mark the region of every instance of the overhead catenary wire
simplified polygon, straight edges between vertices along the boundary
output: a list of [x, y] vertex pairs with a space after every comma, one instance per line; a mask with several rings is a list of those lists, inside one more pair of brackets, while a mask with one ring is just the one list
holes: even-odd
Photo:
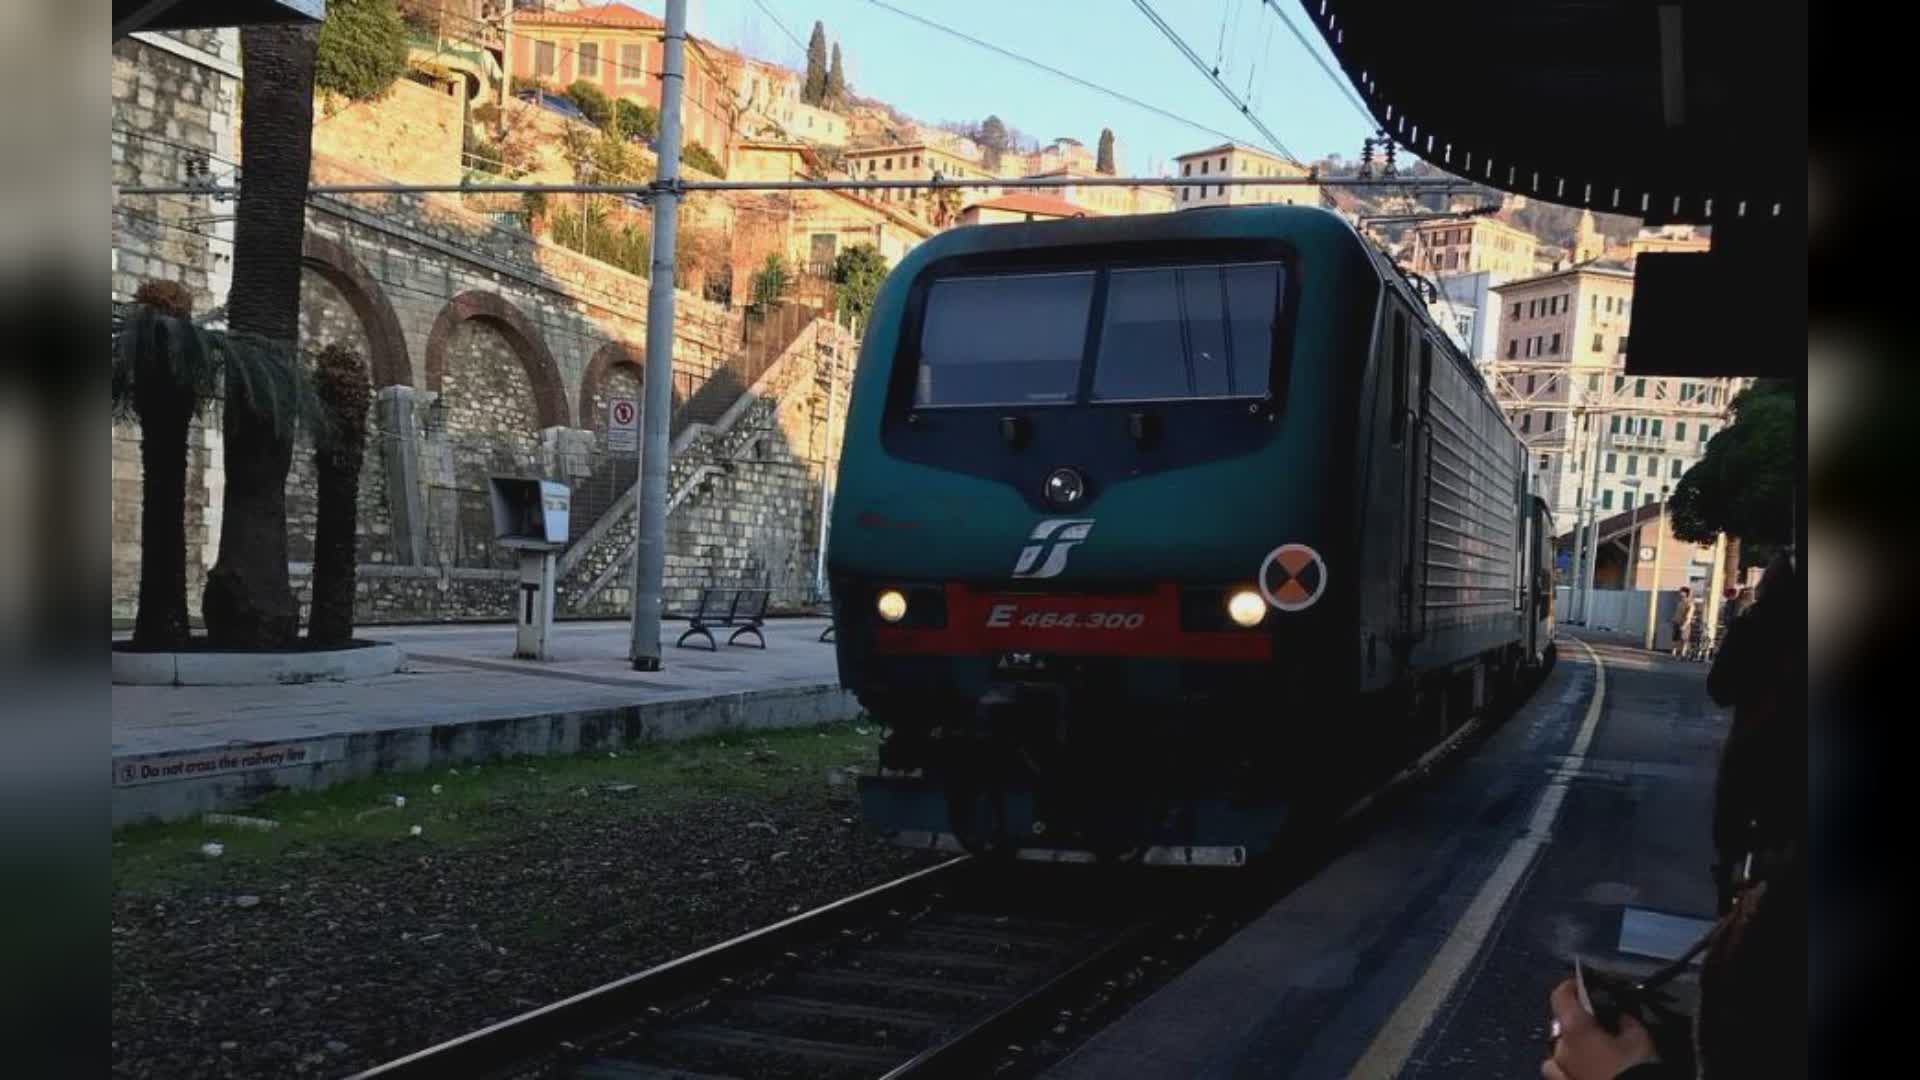
[[1292, 21], [1276, 0], [1262, 0], [1263, 5], [1272, 10], [1274, 14], [1288, 29], [1315, 63], [1329, 78], [1335, 86], [1366, 120], [1370, 126], [1377, 124], [1378, 120], [1354, 92], [1349, 82], [1333, 70], [1314, 48], [1311, 42]]
[[1199, 131], [1231, 141], [1238, 138], [1234, 134], [1212, 127], [1109, 87], [1104, 86], [1009, 49], [994, 44], [881, 0], [865, 0], [870, 4], [975, 46], [1095, 92]]
[[[1445, 191], [1478, 187], [1473, 181], [1452, 177], [1414, 180], [1389, 178], [1264, 177], [1251, 175], [1192, 177], [1026, 177], [1016, 178], [872, 180], [849, 179], [768, 181], [675, 181], [674, 191], [914, 190], [1011, 188], [1252, 186], [1393, 187]], [[657, 190], [657, 182], [620, 184], [424, 183], [314, 184], [307, 189], [313, 194], [524, 194], [528, 193], [634, 195], [645, 197]], [[130, 195], [237, 193], [236, 187], [198, 187], [183, 185], [124, 186], [119, 193]]]
[[1245, 119], [1255, 127], [1268, 142], [1270, 148], [1298, 167], [1306, 167], [1285, 145], [1253, 112], [1249, 105], [1221, 79], [1216, 69], [1209, 68], [1205, 62], [1153, 8], [1146, 0], [1134, 0], [1135, 4], [1176, 47], [1240, 112]]

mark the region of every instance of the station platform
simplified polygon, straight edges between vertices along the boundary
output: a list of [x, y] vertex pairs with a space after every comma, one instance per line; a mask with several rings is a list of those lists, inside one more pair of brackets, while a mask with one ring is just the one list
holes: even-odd
[[[1531, 698], [1472, 752], [1417, 788], [1358, 819], [1331, 862], [1268, 911], [1048, 1071], [1051, 1078], [1276, 1077], [1536, 1077], [1549, 1048], [1548, 994], [1573, 968], [1574, 958], [1628, 975], [1651, 973], [1706, 933], [1714, 908], [1710, 815], [1714, 775], [1728, 717], [1704, 693], [1706, 666], [1653, 655], [1599, 634], [1587, 645], [1562, 634], [1558, 665]], [[1697, 969], [1669, 986], [1689, 1008]]]
[[771, 619], [763, 625], [766, 649], [720, 643], [718, 651], [673, 646], [685, 624], [663, 625], [664, 671], [637, 673], [626, 660], [629, 630], [626, 622], [563, 622], [554, 626], [553, 661], [540, 663], [512, 659], [515, 629], [511, 624], [364, 628], [360, 637], [397, 643], [407, 656], [402, 672], [361, 680], [254, 686], [112, 686], [113, 824], [176, 819], [238, 806], [278, 789], [320, 787], [381, 772], [454, 764], [508, 754], [552, 754], [755, 728], [812, 725], [855, 716], [858, 702], [839, 687], [833, 647], [818, 640], [828, 619]]

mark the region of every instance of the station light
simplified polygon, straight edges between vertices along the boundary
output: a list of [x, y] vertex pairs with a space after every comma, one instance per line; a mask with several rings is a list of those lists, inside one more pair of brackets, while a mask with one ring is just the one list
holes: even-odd
[[1242, 627], [1249, 628], [1259, 625], [1266, 615], [1267, 603], [1259, 593], [1251, 589], [1241, 589], [1231, 594], [1227, 604], [1228, 615], [1234, 623]]
[[907, 599], [901, 591], [894, 589], [880, 591], [876, 600], [876, 609], [881, 618], [890, 623], [899, 623], [907, 614]]

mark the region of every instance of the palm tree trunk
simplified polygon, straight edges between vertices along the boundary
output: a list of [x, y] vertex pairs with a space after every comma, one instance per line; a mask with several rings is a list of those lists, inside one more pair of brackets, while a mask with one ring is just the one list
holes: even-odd
[[184, 646], [189, 640], [184, 513], [186, 490], [187, 438], [194, 404], [190, 395], [170, 395], [179, 400], [151, 400], [165, 396], [163, 391], [153, 391], [140, 412], [142, 483], [141, 528], [141, 568], [133, 644], [138, 649], [168, 650]]
[[[245, 161], [236, 213], [233, 283], [227, 306], [232, 333], [256, 335], [288, 349], [288, 362], [296, 362], [305, 202], [311, 158], [312, 100], [318, 29], [302, 27], [254, 27], [243, 29], [242, 141]], [[285, 488], [292, 452], [292, 432], [277, 425], [230, 379], [222, 412], [226, 477], [219, 554], [204, 591], [203, 614], [213, 643], [230, 648], [273, 648], [293, 643], [298, 631], [298, 610], [289, 580]]]
[[318, 358], [319, 391], [329, 420], [328, 430], [320, 440], [314, 456], [318, 488], [311, 602], [308, 626], [308, 641], [316, 646], [345, 647], [352, 639], [357, 562], [357, 501], [367, 433], [367, 413], [372, 397], [371, 382], [358, 355], [339, 346], [330, 346]]

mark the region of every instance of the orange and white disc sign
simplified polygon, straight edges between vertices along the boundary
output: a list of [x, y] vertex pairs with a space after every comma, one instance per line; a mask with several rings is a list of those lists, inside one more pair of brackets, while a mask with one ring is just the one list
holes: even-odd
[[1325, 591], [1328, 575], [1324, 561], [1318, 552], [1307, 545], [1294, 543], [1279, 546], [1267, 555], [1261, 567], [1258, 584], [1265, 599], [1276, 609], [1287, 612], [1296, 612], [1313, 606]]

